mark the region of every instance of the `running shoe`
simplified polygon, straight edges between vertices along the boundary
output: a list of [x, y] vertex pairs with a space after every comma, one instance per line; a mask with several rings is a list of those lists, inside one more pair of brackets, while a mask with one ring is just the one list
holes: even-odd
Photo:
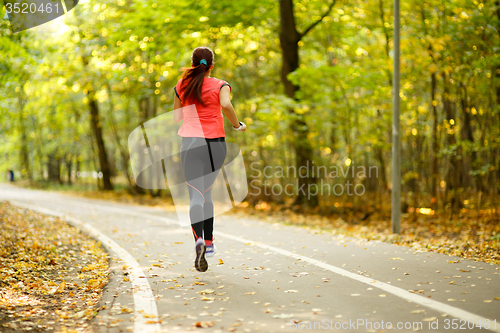
[[206, 248], [206, 257], [213, 257], [216, 252], [217, 254], [217, 249], [215, 245], [212, 242], [212, 246], [206, 246], [207, 250]]
[[201, 272], [205, 272], [208, 268], [208, 264], [205, 258], [206, 248], [205, 242], [204, 242], [202, 238], [198, 238], [195, 245], [196, 256], [195, 263], [195, 269]]

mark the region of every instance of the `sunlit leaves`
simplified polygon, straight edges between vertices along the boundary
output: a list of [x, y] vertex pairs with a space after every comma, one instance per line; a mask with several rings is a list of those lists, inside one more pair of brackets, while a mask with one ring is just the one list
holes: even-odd
[[54, 321], [65, 320], [68, 325], [75, 327], [92, 318], [96, 313], [101, 290], [107, 282], [108, 274], [108, 257], [99, 244], [59, 219], [44, 216], [3, 203], [0, 206], [0, 224], [3, 231], [0, 237], [0, 278], [3, 283], [0, 301], [0, 308], [3, 314], [17, 313], [2, 324], [6, 327], [15, 328], [23, 322], [32, 329], [39, 329], [54, 325]]

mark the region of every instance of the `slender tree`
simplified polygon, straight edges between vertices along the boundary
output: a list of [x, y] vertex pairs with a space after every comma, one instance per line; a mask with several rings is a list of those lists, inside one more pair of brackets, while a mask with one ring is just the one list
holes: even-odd
[[[299, 51], [299, 42], [330, 13], [335, 4], [335, 0], [332, 2], [322, 16], [302, 32], [299, 32], [296, 26], [293, 0], [280, 0], [280, 42], [282, 53], [282, 58], [281, 77], [285, 90], [285, 94], [289, 97], [296, 100], [296, 94], [300, 88], [289, 80], [288, 75], [296, 70], [300, 66]], [[293, 147], [295, 152], [296, 164], [297, 170], [308, 170], [312, 167], [313, 155], [314, 153], [308, 138], [309, 130], [303, 115], [290, 108], [289, 112], [292, 116], [290, 129], [293, 134]], [[295, 204], [316, 207], [319, 203], [317, 196], [308, 196], [306, 191], [310, 185], [315, 184], [317, 180], [315, 176], [303, 177], [298, 176], [298, 185], [299, 189]]]

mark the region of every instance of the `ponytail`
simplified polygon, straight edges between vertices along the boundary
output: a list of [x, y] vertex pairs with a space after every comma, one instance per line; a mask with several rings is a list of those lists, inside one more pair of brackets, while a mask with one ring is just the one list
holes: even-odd
[[186, 70], [183, 76], [181, 86], [181, 90], [183, 93], [183, 105], [187, 101], [195, 99], [201, 104], [204, 105], [201, 94], [205, 73], [209, 70], [213, 63], [213, 52], [207, 47], [197, 47], [193, 52], [191, 58], [193, 67]]

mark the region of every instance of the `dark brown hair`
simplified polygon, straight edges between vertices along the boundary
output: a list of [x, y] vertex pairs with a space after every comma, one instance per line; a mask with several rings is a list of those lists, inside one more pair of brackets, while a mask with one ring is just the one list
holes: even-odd
[[[196, 98], [204, 106], [201, 96], [205, 72], [209, 71], [213, 63], [214, 56], [212, 50], [207, 47], [198, 47], [193, 50], [191, 58], [193, 66], [185, 71], [182, 80], [181, 85], [181, 89], [184, 93], [183, 98], [183, 102], [192, 99]], [[206, 64], [200, 62], [205, 58]]]

